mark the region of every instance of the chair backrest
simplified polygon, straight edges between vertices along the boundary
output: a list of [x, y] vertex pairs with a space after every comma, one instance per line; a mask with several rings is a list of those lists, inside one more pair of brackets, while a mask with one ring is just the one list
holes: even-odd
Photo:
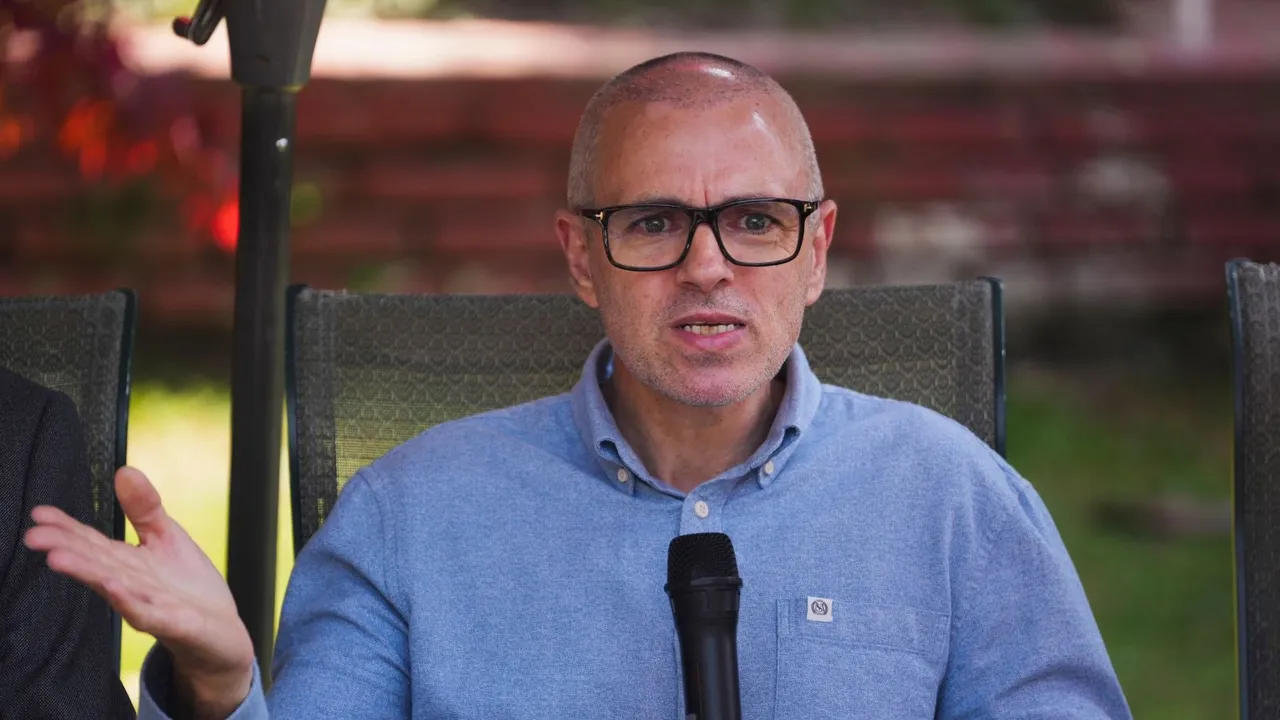
[[[298, 286], [290, 289], [287, 307], [286, 380], [295, 553], [300, 550], [325, 519], [343, 485], [356, 471], [426, 428], [442, 422], [567, 391], [578, 379], [588, 354], [604, 334], [596, 312], [571, 295], [382, 295], [320, 290]], [[1001, 285], [985, 279], [951, 284], [830, 290], [808, 311], [800, 341], [816, 374], [825, 382], [928, 406], [962, 423], [999, 452], [1004, 454], [1004, 353]]]
[[1275, 530], [1280, 517], [1280, 265], [1237, 260], [1227, 264], [1227, 282], [1233, 357], [1232, 368], [1235, 415], [1234, 482], [1234, 525], [1238, 660], [1242, 720], [1280, 719], [1280, 610], [1280, 534]]
[[[116, 470], [126, 462], [127, 430], [135, 324], [136, 297], [131, 290], [119, 290], [98, 294], [51, 296], [0, 297], [0, 365], [33, 382], [64, 393], [72, 399], [82, 424], [92, 482], [96, 525], [103, 532], [116, 539], [125, 538], [125, 521], [115, 498], [113, 477]], [[114, 662], [119, 664], [120, 619], [113, 612]]]

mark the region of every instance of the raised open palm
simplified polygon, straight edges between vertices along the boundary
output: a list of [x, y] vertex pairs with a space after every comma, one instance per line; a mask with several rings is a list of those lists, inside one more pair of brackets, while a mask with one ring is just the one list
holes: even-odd
[[138, 532], [139, 545], [113, 540], [51, 506], [36, 507], [31, 514], [36, 525], [26, 533], [25, 542], [31, 549], [46, 552], [48, 566], [93, 588], [135, 629], [153, 635], [173, 656], [176, 686], [200, 709], [230, 712], [249, 693], [254, 660], [252, 642], [237, 613], [233, 597], [218, 570], [185, 530], [165, 512], [158, 492], [141, 471], [128, 467], [119, 469], [114, 481], [122, 510]]

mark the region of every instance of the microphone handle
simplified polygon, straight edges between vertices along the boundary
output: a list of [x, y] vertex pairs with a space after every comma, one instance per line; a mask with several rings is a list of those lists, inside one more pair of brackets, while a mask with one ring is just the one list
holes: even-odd
[[701, 624], [695, 629], [691, 628], [683, 644], [686, 696], [686, 720], [741, 720], [739, 676], [737, 664], [736, 626], [721, 623]]

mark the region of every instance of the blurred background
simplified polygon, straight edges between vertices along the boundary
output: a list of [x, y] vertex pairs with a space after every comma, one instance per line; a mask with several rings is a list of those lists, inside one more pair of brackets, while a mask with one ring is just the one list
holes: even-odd
[[[329, 0], [309, 84], [300, 97], [293, 214], [293, 280], [318, 286], [394, 292], [492, 293], [569, 290], [550, 219], [562, 201], [571, 135], [586, 99], [605, 78], [637, 62], [676, 49], [709, 49], [759, 65], [791, 90], [811, 123], [828, 191], [840, 207], [830, 284], [914, 283], [993, 275], [1005, 280], [1009, 338], [1009, 456], [1045, 498], [1072, 553], [1136, 717], [1175, 720], [1235, 717], [1235, 681], [1230, 516], [1232, 426], [1223, 263], [1231, 257], [1280, 260], [1280, 4], [1258, 0]], [[230, 82], [224, 27], [203, 49], [174, 37], [167, 23], [194, 10], [195, 0], [2, 0], [0, 12], [0, 294], [74, 293], [129, 286], [141, 294], [128, 460], [153, 476], [172, 512], [221, 566], [225, 564], [230, 345], [239, 117], [238, 89]], [[126, 628], [123, 673], [131, 692], [149, 639]], [[293, 554], [282, 531], [279, 595]], [[287, 467], [282, 464], [281, 529], [288, 528]]]

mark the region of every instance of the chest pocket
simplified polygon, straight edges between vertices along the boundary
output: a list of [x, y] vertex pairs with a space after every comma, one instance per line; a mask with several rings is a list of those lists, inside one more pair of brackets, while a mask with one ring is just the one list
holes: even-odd
[[777, 685], [775, 695], [775, 720], [837, 718], [841, 720], [928, 719], [934, 718], [939, 684], [945, 668], [949, 629], [949, 616], [907, 606], [846, 603], [837, 598], [811, 602], [806, 597], [778, 601]]

